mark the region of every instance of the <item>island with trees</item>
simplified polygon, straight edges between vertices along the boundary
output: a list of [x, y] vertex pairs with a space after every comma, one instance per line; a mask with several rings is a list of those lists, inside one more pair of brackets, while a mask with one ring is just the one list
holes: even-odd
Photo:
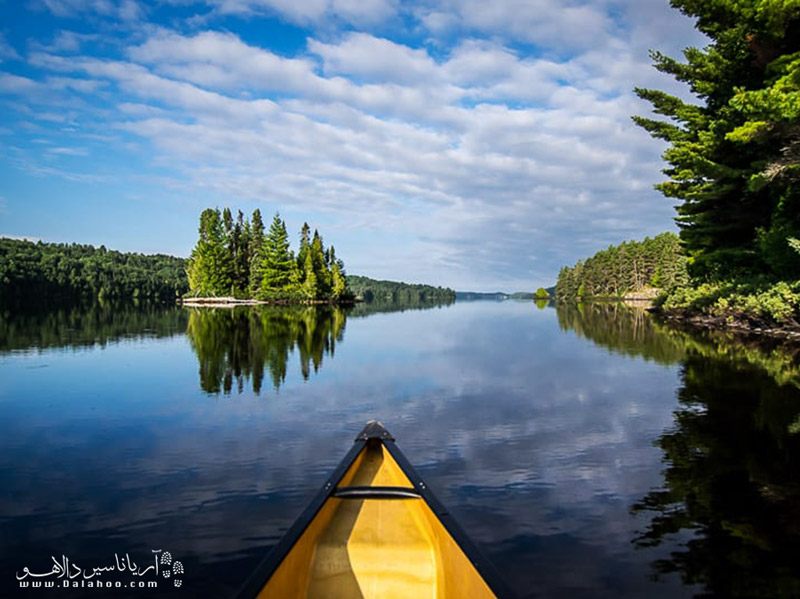
[[336, 256], [334, 247], [325, 248], [321, 235], [315, 229], [313, 236], [307, 222], [301, 228], [299, 249], [296, 255], [291, 249], [285, 223], [276, 212], [266, 233], [260, 211], [255, 209], [251, 220], [246, 219], [240, 210], [235, 221], [228, 207], [221, 211], [217, 209], [205, 209], [200, 216], [199, 238], [187, 263], [187, 273], [190, 290], [184, 301], [190, 303], [287, 303], [316, 302], [343, 303], [352, 301], [353, 295], [349, 289], [343, 261]]

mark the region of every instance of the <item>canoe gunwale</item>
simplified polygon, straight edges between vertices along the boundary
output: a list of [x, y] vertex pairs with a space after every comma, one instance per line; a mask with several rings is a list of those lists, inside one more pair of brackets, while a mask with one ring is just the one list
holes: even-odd
[[349, 451], [327, 480], [322, 488], [270, 552], [263, 561], [256, 569], [237, 595], [241, 599], [257, 597], [263, 587], [301, 536], [333, 492], [338, 482], [349, 468], [366, 445], [368, 441], [357, 439]]
[[498, 599], [510, 599], [514, 597], [511, 591], [494, 566], [483, 554], [467, 535], [455, 519], [433, 493], [393, 440], [382, 440], [384, 446], [418, 491], [421, 496], [462, 551]]
[[[341, 499], [423, 499], [428, 506], [497, 598], [510, 599], [515, 596], [492, 564], [473, 543], [443, 504], [439, 501], [396, 444], [392, 435], [377, 421], [370, 421], [356, 438], [353, 445], [313, 499], [253, 573], [237, 595], [238, 599], [255, 598], [306, 530], [327, 500], [334, 497]], [[414, 487], [373, 487], [372, 497], [367, 497], [366, 487], [342, 487], [339, 491], [364, 490], [365, 495], [337, 495], [337, 485], [361, 452], [368, 446], [382, 445], [388, 452], [411, 482]], [[380, 496], [381, 490], [387, 496]]]

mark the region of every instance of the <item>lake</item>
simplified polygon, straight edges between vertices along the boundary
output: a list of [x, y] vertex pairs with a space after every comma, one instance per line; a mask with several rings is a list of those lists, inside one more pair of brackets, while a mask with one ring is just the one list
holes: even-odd
[[[158, 590], [115, 588], [103, 596], [230, 597], [313, 497], [366, 421], [377, 417], [394, 435], [400, 448], [520, 597], [800, 597], [800, 360], [797, 352], [774, 344], [745, 345], [723, 334], [671, 330], [640, 309], [608, 304], [565, 308], [522, 302], [480, 302], [392, 311], [392, 307], [357, 306], [354, 310], [251, 308], [228, 310], [93, 307], [0, 315], [0, 596], [80, 597], [99, 593], [85, 589], [86, 582], [110, 580], [122, 569], [131, 581], [159, 580]], [[20, 583], [69, 579], [85, 586], [70, 590], [21, 587]]]

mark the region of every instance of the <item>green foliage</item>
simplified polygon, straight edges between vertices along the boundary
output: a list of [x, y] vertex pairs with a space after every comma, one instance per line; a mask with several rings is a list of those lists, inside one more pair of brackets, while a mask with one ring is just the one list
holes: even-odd
[[294, 258], [291, 251], [285, 224], [276, 213], [265, 241], [263, 264], [263, 275], [258, 294], [260, 298], [271, 298], [284, 296], [291, 292], [292, 274], [293, 269], [296, 268]]
[[535, 293], [534, 296], [535, 299], [546, 300], [550, 299], [550, 296], [549, 292], [545, 289], [541, 287], [539, 287]]
[[311, 259], [313, 272], [317, 290], [317, 296], [329, 297], [332, 287], [332, 279], [329, 265], [326, 259], [326, 253], [323, 243], [322, 238], [315, 229], [312, 243], [309, 249], [309, 255]]
[[585, 261], [580, 261], [572, 268], [564, 267], [560, 270], [556, 287], [556, 298], [560, 301], [569, 301], [586, 297], [621, 297], [650, 288], [670, 288], [687, 283], [686, 262], [678, 237], [672, 233], [663, 233], [652, 239], [648, 238], [640, 242], [632, 241], [600, 251]]
[[0, 238], [0, 300], [4, 303], [30, 304], [69, 301], [148, 300], [162, 302], [173, 302], [188, 290], [185, 259], [164, 255], [148, 255], [107, 250], [104, 246], [98, 248], [88, 245], [46, 243]]
[[[200, 216], [199, 239], [188, 261], [187, 272], [190, 288], [193, 294], [201, 296], [224, 296], [232, 293], [233, 275], [233, 260], [223, 227], [223, 220], [218, 209], [206, 209]], [[227, 216], [230, 217], [230, 212], [226, 211]]]
[[247, 221], [240, 210], [237, 220], [233, 220], [230, 210], [226, 208], [222, 213], [217, 209], [207, 209], [201, 214], [200, 237], [194, 249], [187, 269], [191, 291], [193, 296], [222, 296], [227, 295], [285, 302], [301, 299], [312, 301], [347, 301], [352, 298], [343, 262], [337, 259], [332, 247], [327, 251], [317, 230], [311, 242], [309, 225], [304, 224], [301, 233], [301, 245], [297, 259], [292, 253], [284, 221], [276, 214], [266, 235], [261, 214], [257, 208], [253, 213], [251, 221]]
[[656, 90], [636, 89], [637, 94], [651, 103], [656, 114], [668, 117], [668, 121], [634, 116], [634, 121], [655, 137], [671, 143], [665, 153], [667, 181], [656, 186], [667, 196], [681, 200], [677, 208], [681, 237], [691, 262], [689, 271], [695, 280], [706, 281], [769, 272], [778, 277], [798, 277], [800, 259], [788, 252], [784, 239], [800, 234], [800, 202], [796, 185], [800, 177], [800, 4], [794, 0], [713, 0], [672, 0], [671, 5], [697, 20], [697, 27], [712, 40], [704, 50], [690, 48], [684, 51], [686, 62], [682, 63], [658, 53], [652, 53], [656, 68], [687, 84], [700, 101], [695, 105]]
[[368, 302], [386, 302], [406, 304], [414, 304], [422, 302], [440, 302], [449, 303], [455, 301], [456, 295], [455, 291], [451, 289], [420, 284], [410, 284], [401, 282], [382, 280], [375, 280], [367, 277], [355, 276], [349, 276], [348, 280], [352, 293]]
[[332, 288], [331, 293], [333, 298], [337, 299], [342, 297], [348, 292], [346, 275], [342, 263], [336, 259], [333, 245], [330, 249], [331, 275], [331, 280]]
[[230, 230], [227, 234], [227, 246], [232, 262], [232, 286], [234, 295], [239, 296], [246, 295], [248, 291], [249, 283], [250, 266], [249, 261], [249, 253], [251, 229], [250, 223], [245, 221], [243, 213], [238, 210], [237, 220], [231, 225]]
[[301, 287], [303, 296], [309, 299], [317, 298], [320, 292], [312, 254], [309, 250], [308, 252], [306, 252], [303, 270], [303, 281]]
[[679, 287], [659, 299], [659, 305], [666, 310], [681, 310], [713, 316], [729, 316], [743, 322], [750, 321], [797, 326], [800, 322], [800, 281], [788, 282], [783, 281], [775, 282], [762, 277], [705, 283], [694, 287]]
[[249, 269], [248, 286], [247, 286], [250, 297], [255, 297], [260, 290], [261, 284], [264, 279], [264, 266], [266, 241], [265, 240], [263, 220], [259, 209], [255, 209], [252, 216], [252, 223], [250, 226], [250, 236], [248, 246], [248, 259]]

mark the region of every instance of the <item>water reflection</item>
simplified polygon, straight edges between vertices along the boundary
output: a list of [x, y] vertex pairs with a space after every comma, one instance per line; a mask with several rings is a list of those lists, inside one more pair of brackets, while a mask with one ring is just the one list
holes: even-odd
[[[608, 305], [542, 311], [528, 302], [458, 302], [451, 307], [349, 319], [343, 344], [344, 316], [324, 309], [191, 311], [182, 308], [144, 314], [136, 332], [137, 315], [106, 311], [17, 318], [2, 330], [14, 332], [0, 360], [0, 569], [10, 573], [23, 566], [46, 567], [53, 552], [98, 565], [118, 551], [136, 558], [160, 546], [182, 560], [189, 575], [174, 596], [229, 597], [306, 506], [368, 418], [384, 419], [406, 454], [471, 537], [490, 557], [520, 597], [673, 599], [701, 592], [716, 596], [796, 593], [798, 435], [797, 358], [786, 347], [743, 345], [723, 335], [686, 333], [665, 327], [640, 310]], [[7, 347], [76, 347], [116, 339], [102, 350], [9, 352]], [[283, 401], [258, 401], [250, 388], [270, 389], [278, 381]], [[206, 394], [225, 391], [243, 390], [237, 401], [215, 401]], [[15, 589], [0, 580], [0, 597], [13, 596]], [[662, 579], [654, 583], [652, 563]]]
[[290, 355], [297, 351], [300, 370], [305, 381], [322, 366], [323, 356], [333, 356], [336, 344], [343, 336], [346, 318], [343, 310], [335, 307], [281, 307], [260, 306], [229, 309], [190, 309], [187, 335], [199, 361], [200, 387], [207, 393], [231, 393], [235, 383], [237, 391], [242, 394], [248, 379], [255, 394], [261, 393], [265, 372], [276, 391], [285, 380]]
[[96, 302], [85, 305], [55, 306], [45, 310], [40, 307], [27, 309], [17, 306], [13, 308], [6, 306], [0, 307], [0, 354], [20, 350], [42, 350], [52, 348], [86, 348], [94, 346], [105, 346], [123, 339], [142, 338], [161, 338], [179, 335], [185, 332], [188, 320], [186, 312], [178, 307], [152, 303], [129, 303]]
[[455, 300], [440, 301], [416, 299], [417, 300], [406, 300], [400, 301], [382, 298], [375, 298], [370, 301], [362, 302], [356, 304], [348, 310], [348, 316], [353, 317], [361, 317], [379, 313], [403, 312], [411, 310], [427, 310], [435, 308], [442, 308], [453, 304]]
[[641, 357], [662, 364], [677, 364], [685, 356], [686, 346], [686, 334], [672, 335], [665, 327], [661, 326], [640, 306], [629, 306], [619, 303], [582, 303], [570, 305], [558, 305], [557, 310], [559, 326], [566, 331], [572, 331], [582, 338], [586, 338], [598, 345], [609, 349], [616, 353], [634, 357]]
[[691, 530], [694, 536], [685, 545], [654, 564], [658, 573], [679, 572], [686, 583], [701, 584], [709, 595], [723, 597], [800, 597], [800, 435], [790, 433], [790, 426], [800, 411], [796, 386], [779, 384], [764, 370], [746, 362], [711, 359], [693, 352], [684, 361], [679, 399], [681, 406], [675, 413], [675, 428], [658, 438], [657, 445], [663, 450], [666, 467], [664, 488], [654, 489], [634, 507], [634, 512], [655, 515], [636, 542], [639, 547], [651, 547], [667, 542], [670, 536], [682, 530]]
[[[664, 486], [652, 490], [632, 507], [633, 514], [650, 516], [649, 523], [634, 541], [639, 549], [672, 546], [669, 556], [653, 561], [656, 576], [678, 572], [685, 584], [699, 585], [707, 597], [800, 597], [800, 390], [798, 348], [771, 342], [747, 343], [726, 333], [681, 331], [666, 327], [639, 310], [617, 305], [587, 305], [559, 308], [559, 325], [616, 352], [639, 355], [662, 363], [681, 363], [681, 383], [677, 393], [680, 406], [674, 413], [674, 427], [657, 438], [656, 445], [664, 452]], [[676, 546], [675, 538], [686, 538]]]

